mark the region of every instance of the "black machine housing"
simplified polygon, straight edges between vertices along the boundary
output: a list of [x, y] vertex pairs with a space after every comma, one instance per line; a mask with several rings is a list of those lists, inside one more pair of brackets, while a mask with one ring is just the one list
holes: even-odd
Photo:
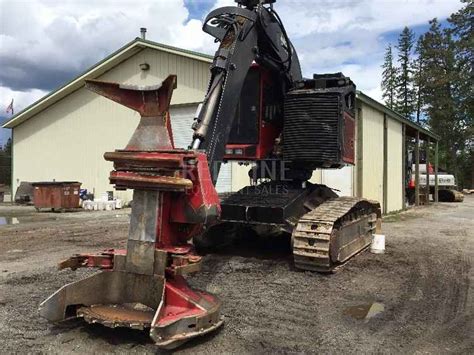
[[305, 79], [297, 82], [294, 88], [285, 93], [277, 91], [281, 84], [260, 66], [252, 66], [248, 72], [237, 108], [226, 148], [225, 160], [256, 161], [256, 167], [252, 173], [265, 170], [262, 166], [286, 164], [287, 176], [262, 174], [258, 172], [258, 178], [268, 178], [272, 180], [290, 179], [303, 181], [309, 179], [315, 168], [339, 168], [354, 162], [355, 116], [355, 84], [341, 73], [314, 75], [313, 79]]
[[345, 165], [354, 163], [355, 113], [355, 86], [352, 81], [341, 73], [314, 75], [313, 79], [305, 80], [300, 84], [298, 89], [289, 91], [285, 96], [284, 102], [283, 159], [291, 162], [296, 166], [304, 166], [312, 170], [316, 168], [339, 168]]
[[[227, 156], [227, 160], [252, 160], [256, 163], [249, 173], [256, 185], [248, 186], [222, 200], [222, 220], [235, 223], [277, 225], [286, 230], [291, 230], [293, 221], [306, 213], [308, 205], [316, 206], [328, 198], [333, 198], [338, 196], [324, 185], [314, 185], [308, 182], [314, 169], [319, 168], [337, 168], [354, 163], [355, 103], [355, 84], [341, 73], [316, 75], [311, 79], [306, 79], [297, 83], [296, 88], [281, 96], [280, 104], [282, 108], [274, 110], [277, 114], [269, 121], [267, 108], [270, 101], [274, 105], [274, 100], [265, 100], [265, 85], [272, 87], [271, 82], [258, 79], [259, 75], [266, 76], [253, 67], [243, 88], [247, 86], [254, 88], [242, 93], [239, 106], [249, 108], [260, 104], [260, 109], [252, 109], [253, 115], [238, 108], [230, 136], [229, 150], [235, 150], [240, 147], [243, 153], [250, 152], [250, 154], [241, 156]], [[270, 138], [274, 139], [273, 148], [266, 156], [253, 156], [253, 152], [262, 152]], [[279, 129], [279, 134], [275, 136], [275, 130], [268, 130], [269, 125]], [[272, 133], [272, 137], [261, 135], [262, 131]], [[254, 149], [249, 149], [252, 143], [256, 143]], [[247, 138], [252, 139], [245, 139], [246, 132], [251, 133]], [[257, 98], [248, 97], [260, 93]]]

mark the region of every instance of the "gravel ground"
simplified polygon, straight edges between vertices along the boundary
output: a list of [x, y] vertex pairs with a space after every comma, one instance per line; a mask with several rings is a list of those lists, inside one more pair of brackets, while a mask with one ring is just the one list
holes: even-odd
[[[206, 256], [202, 272], [188, 278], [191, 285], [216, 294], [222, 299], [226, 326], [213, 334], [190, 342], [178, 349], [178, 353], [463, 353], [474, 353], [474, 269], [474, 196], [467, 196], [464, 203], [423, 207], [386, 218], [383, 228], [387, 241], [387, 254], [376, 255], [365, 252], [358, 255], [336, 274], [328, 275], [297, 271], [293, 268], [286, 238], [243, 241], [234, 250]], [[66, 322], [58, 326], [49, 324], [38, 316], [37, 307], [40, 302], [62, 285], [86, 276], [90, 270], [56, 272], [56, 263], [74, 253], [100, 250], [107, 247], [123, 247], [127, 233], [129, 210], [94, 213], [81, 212], [57, 214], [51, 213], [36, 213], [30, 207], [0, 206], [0, 220], [20, 223], [0, 226], [0, 353], [159, 353], [145, 333], [124, 329], [111, 330], [97, 325], [89, 325], [79, 320]], [[353, 306], [370, 305], [374, 302], [383, 303], [384, 311], [369, 319], [356, 319], [347, 312]]]

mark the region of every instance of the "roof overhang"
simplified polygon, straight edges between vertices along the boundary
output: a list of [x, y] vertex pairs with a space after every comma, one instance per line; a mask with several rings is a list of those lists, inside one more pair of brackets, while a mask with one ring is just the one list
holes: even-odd
[[128, 43], [121, 48], [87, 70], [74, 79], [43, 97], [18, 113], [1, 126], [4, 128], [14, 128], [73, 92], [83, 87], [86, 79], [95, 79], [130, 57], [143, 50], [149, 48], [154, 49], [189, 58], [207, 63], [211, 63], [213, 58], [212, 56], [178, 48], [139, 38]]
[[356, 95], [357, 99], [366, 104], [382, 112], [392, 118], [400, 122], [415, 131], [420, 132], [420, 137], [429, 137], [437, 141], [441, 138], [436, 134], [430, 131], [418, 124], [410, 120], [391, 109], [360, 91], [357, 90]]

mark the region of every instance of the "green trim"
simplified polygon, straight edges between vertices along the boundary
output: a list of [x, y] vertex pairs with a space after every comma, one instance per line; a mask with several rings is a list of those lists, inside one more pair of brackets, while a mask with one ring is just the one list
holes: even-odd
[[15, 187], [16, 187], [16, 183], [14, 179], [14, 151], [15, 147], [14, 140], [14, 132], [12, 129], [11, 140], [11, 157], [10, 161], [11, 175], [10, 192], [11, 204], [14, 205], [15, 203], [15, 198], [16, 188], [14, 191], [13, 187], [15, 183]]
[[420, 146], [419, 131], [416, 132], [415, 155], [415, 206], [419, 206], [420, 204], [420, 199], [419, 192], [420, 194], [419, 178], [419, 174], [420, 176], [419, 170]]
[[362, 198], [363, 196], [363, 111], [361, 107], [358, 107], [356, 113], [357, 111], [357, 118], [356, 125], [357, 129], [356, 152], [356, 185], [357, 195], [355, 196]]
[[434, 174], [435, 178], [434, 197], [435, 203], [439, 203], [439, 199], [438, 192], [439, 194], [438, 178], [438, 141], [436, 141], [435, 146], [435, 169]]
[[407, 159], [406, 144], [406, 125], [402, 123], [402, 181], [401, 186], [402, 186], [401, 190], [402, 200], [402, 210], [406, 209], [405, 197], [406, 193], [405, 189], [406, 179], [406, 163]]
[[357, 98], [368, 105], [373, 107], [381, 111], [391, 117], [411, 127], [427, 136], [431, 137], [435, 140], [439, 140], [440, 136], [432, 132], [413, 122], [379, 102], [360, 91], [357, 90]]
[[384, 113], [383, 132], [383, 204], [382, 202], [383, 209], [383, 213], [386, 214], [388, 209], [388, 123], [387, 114]]
[[[119, 59], [120, 55], [126, 56], [124, 60], [135, 54], [137, 54], [131, 50], [135, 48], [138, 49], [137, 53], [142, 50], [145, 48], [151, 48], [161, 50], [179, 55], [180, 54], [199, 60], [211, 63], [213, 57], [208, 55], [163, 44], [139, 38], [135, 38], [134, 40], [126, 44], [117, 50], [89, 68], [68, 82], [49, 93], [19, 112], [2, 125], [2, 128], [13, 128], [27, 120], [38, 113], [38, 112], [34, 113], [17, 123], [14, 122], [29, 111], [44, 103], [47, 105], [39, 111], [40, 112], [56, 102], [56, 101], [49, 104], [48, 105], [47, 100], [72, 85], [76, 82], [77, 88], [70, 88], [72, 89], [71, 93], [80, 88], [83, 84], [80, 79], [87, 76], [93, 76], [94, 72], [105, 63], [114, 59]], [[112, 66], [118, 65], [122, 60]], [[58, 99], [58, 101], [63, 98], [62, 97]]]

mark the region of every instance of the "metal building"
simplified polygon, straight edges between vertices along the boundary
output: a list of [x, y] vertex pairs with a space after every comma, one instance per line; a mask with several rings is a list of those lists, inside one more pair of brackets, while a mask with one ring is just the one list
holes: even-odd
[[[162, 81], [170, 74], [177, 74], [178, 86], [173, 95], [171, 113], [173, 132], [177, 147], [187, 147], [192, 137], [191, 123], [198, 104], [203, 99], [208, 84], [210, 56], [137, 38], [86, 71], [75, 79], [49, 94], [17, 114], [2, 127], [13, 129], [13, 147], [12, 191], [15, 191], [21, 181], [73, 180], [82, 182], [82, 186], [97, 195], [112, 189], [107, 179], [113, 165], [103, 159], [104, 152], [125, 147], [138, 122], [139, 115], [133, 111], [86, 90], [84, 86], [84, 79], [97, 79], [141, 86], [152, 85]], [[341, 194], [362, 196], [380, 201], [386, 213], [404, 208], [404, 136], [406, 132], [415, 132], [436, 141], [436, 136], [409, 121], [359, 91], [357, 97], [358, 108], [356, 145], [357, 166], [334, 170], [316, 171], [312, 180], [340, 190]], [[219, 176], [218, 191], [235, 191], [249, 183], [247, 172], [249, 167], [231, 163], [223, 165]], [[125, 200], [130, 200], [131, 192], [117, 192]]]

